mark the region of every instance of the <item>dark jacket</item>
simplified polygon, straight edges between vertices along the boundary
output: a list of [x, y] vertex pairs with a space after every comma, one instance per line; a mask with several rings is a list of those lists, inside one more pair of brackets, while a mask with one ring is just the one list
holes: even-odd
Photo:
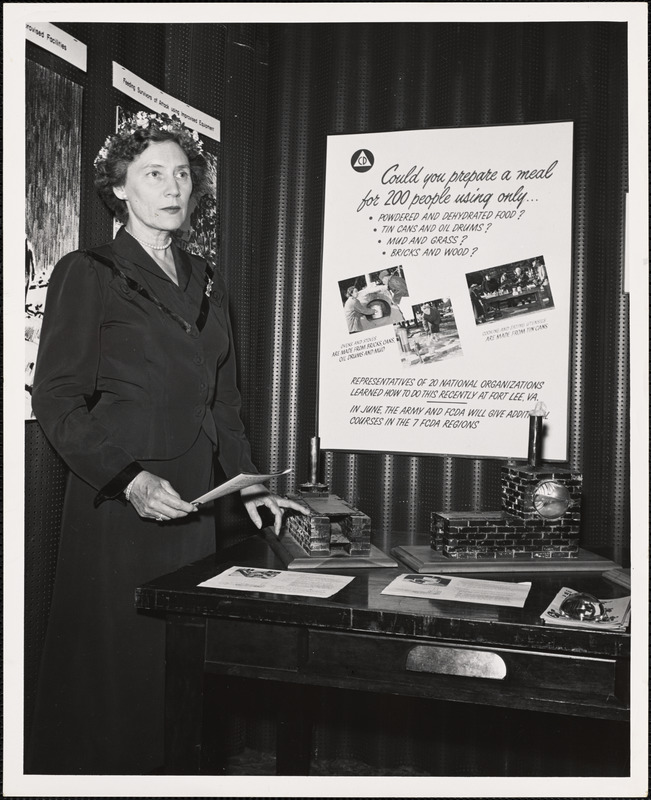
[[440, 325], [441, 321], [441, 315], [439, 310], [436, 306], [432, 305], [428, 313], [423, 311], [423, 318], [432, 325], [436, 326]]
[[[256, 472], [240, 416], [240, 395], [236, 385], [236, 369], [225, 286], [217, 271], [212, 275], [205, 326], [200, 332], [196, 323], [209, 280], [205, 261], [173, 246], [179, 284], [177, 288], [133, 238], [122, 228], [113, 242], [93, 250], [111, 259], [122, 275], [81, 250], [66, 255], [54, 268], [49, 285], [32, 395], [33, 411], [53, 446], [75, 474], [99, 490], [97, 501], [118, 496], [141, 468], [139, 460], [173, 459], [189, 449], [202, 427], [215, 444], [222, 467], [228, 477], [244, 472]], [[151, 298], [143, 297], [136, 287], [142, 287]]]
[[391, 292], [394, 303], [399, 304], [403, 297], [409, 297], [406, 281], [401, 276], [394, 274], [389, 279], [387, 286]]

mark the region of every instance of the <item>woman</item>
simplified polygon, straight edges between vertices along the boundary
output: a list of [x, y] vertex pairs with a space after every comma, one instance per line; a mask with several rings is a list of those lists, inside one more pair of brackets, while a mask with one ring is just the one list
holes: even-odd
[[[33, 391], [33, 408], [43, 430], [71, 470], [65, 499], [55, 588], [41, 668], [28, 771], [45, 773], [128, 774], [156, 772], [163, 760], [164, 623], [134, 612], [134, 589], [141, 583], [215, 552], [215, 522], [211, 507], [196, 508], [191, 501], [214, 486], [213, 461], [215, 453], [228, 478], [242, 472], [257, 472], [239, 415], [240, 405], [225, 284], [205, 261], [174, 246], [173, 235], [185, 220], [191, 195], [201, 192], [206, 167], [199, 138], [175, 118], [139, 112], [108, 138], [95, 161], [95, 183], [101, 197], [123, 225], [112, 243], [66, 255], [54, 269], [49, 285]], [[260, 484], [242, 491], [243, 503], [256, 526], [261, 528], [260, 505], [271, 510], [279, 533], [284, 508], [302, 509], [292, 501], [272, 495]]]
[[346, 291], [346, 300], [344, 304], [344, 312], [348, 327], [349, 333], [355, 333], [365, 330], [364, 323], [368, 317], [372, 317], [374, 313], [373, 309], [357, 299], [359, 294], [358, 289], [354, 286], [349, 286]]

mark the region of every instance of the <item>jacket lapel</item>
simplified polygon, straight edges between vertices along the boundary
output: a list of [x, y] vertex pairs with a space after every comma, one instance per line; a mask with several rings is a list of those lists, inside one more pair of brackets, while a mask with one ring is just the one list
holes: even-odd
[[184, 291], [186, 290], [192, 273], [192, 264], [188, 253], [173, 245], [172, 244], [179, 286]]
[[[130, 234], [122, 226], [118, 231], [111, 245], [111, 249], [116, 257], [124, 259], [125, 265], [135, 264], [141, 269], [158, 279], [170, 280], [163, 271]], [[174, 257], [179, 287], [185, 292], [191, 276], [192, 268], [191, 262], [187, 254], [172, 244], [172, 250]]]

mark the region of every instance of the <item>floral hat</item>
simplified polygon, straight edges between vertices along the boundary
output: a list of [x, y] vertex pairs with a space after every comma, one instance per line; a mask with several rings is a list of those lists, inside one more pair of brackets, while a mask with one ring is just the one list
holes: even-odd
[[116, 133], [108, 136], [94, 161], [95, 169], [107, 159], [111, 148], [120, 142], [124, 142], [141, 130], [147, 129], [170, 132], [179, 138], [182, 145], [191, 157], [195, 157], [203, 153], [203, 144], [197, 132], [188, 128], [178, 117], [160, 113], [146, 112], [141, 110], [121, 122]]

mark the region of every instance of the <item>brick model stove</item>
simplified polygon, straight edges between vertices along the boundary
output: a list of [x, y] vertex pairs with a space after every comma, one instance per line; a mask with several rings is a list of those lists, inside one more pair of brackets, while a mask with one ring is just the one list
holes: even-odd
[[338, 555], [362, 556], [371, 554], [371, 519], [365, 514], [352, 506], [337, 495], [327, 494], [319, 496], [308, 492], [301, 492], [301, 494], [290, 498], [309, 510], [309, 515], [298, 514], [287, 517], [285, 524], [288, 532], [308, 556], [324, 557]]
[[431, 549], [451, 559], [464, 560], [499, 560], [570, 559], [579, 557], [579, 543], [582, 475], [577, 471], [540, 462], [543, 419], [546, 415], [543, 404], [539, 404], [530, 416], [529, 453], [528, 463], [503, 466], [501, 472], [502, 510], [493, 512], [432, 512], [430, 528], [431, 536]]
[[300, 486], [299, 495], [292, 495], [291, 499], [308, 509], [309, 515], [294, 514], [285, 516], [285, 531], [307, 556], [323, 558], [333, 556], [369, 556], [371, 552], [371, 518], [338, 496], [330, 493], [326, 485], [318, 481], [318, 436], [311, 439], [311, 481]]

